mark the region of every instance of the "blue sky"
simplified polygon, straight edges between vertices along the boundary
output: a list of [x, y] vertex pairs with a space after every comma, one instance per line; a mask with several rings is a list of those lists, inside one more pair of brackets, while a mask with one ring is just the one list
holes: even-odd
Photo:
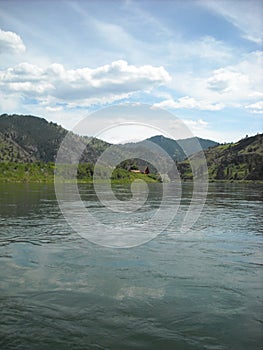
[[[181, 119], [195, 135], [222, 142], [235, 141], [245, 136], [262, 132], [263, 120], [262, 44], [263, 22], [263, 1], [212, 0], [196, 1], [149, 0], [103, 1], [99, 0], [81, 1], [0, 1], [0, 112], [38, 115], [70, 129], [87, 114], [111, 106], [125, 103], [150, 104], [153, 109], [161, 108], [171, 113], [160, 113], [160, 124], [173, 125], [173, 115]], [[140, 122], [151, 123], [149, 114], [140, 116]], [[103, 121], [94, 114], [94, 122], [103, 127]], [[121, 116], [116, 115], [116, 124]], [[141, 133], [139, 137], [149, 136]]]

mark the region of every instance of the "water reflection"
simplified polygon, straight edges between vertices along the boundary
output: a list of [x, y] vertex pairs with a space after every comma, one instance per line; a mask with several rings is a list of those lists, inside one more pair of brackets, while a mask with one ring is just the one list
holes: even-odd
[[[262, 289], [263, 285], [262, 266], [262, 185], [238, 184], [214, 184], [210, 185], [206, 204], [203, 212], [193, 228], [186, 234], [181, 234], [176, 220], [158, 237], [147, 244], [131, 249], [109, 249], [94, 245], [73, 232], [60, 213], [52, 186], [40, 184], [15, 184], [1, 185], [0, 194], [1, 234], [0, 259], [1, 263], [0, 278], [0, 310], [1, 326], [0, 348], [5, 349], [102, 349], [145, 349], [150, 350], [169, 349], [235, 349], [242, 350], [262, 348]], [[80, 191], [85, 204], [96, 212], [100, 207], [91, 185], [80, 184]], [[142, 217], [159, 206], [161, 196], [158, 186], [152, 186], [146, 208], [138, 212]], [[191, 184], [184, 184], [181, 209], [182, 216], [187, 209], [191, 198]], [[129, 189], [125, 187], [118, 187], [118, 195], [128, 197]], [[115, 221], [109, 214], [104, 220]]]

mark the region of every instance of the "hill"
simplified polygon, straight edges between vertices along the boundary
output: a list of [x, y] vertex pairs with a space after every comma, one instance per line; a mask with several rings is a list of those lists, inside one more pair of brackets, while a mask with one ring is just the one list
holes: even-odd
[[20, 146], [13, 140], [10, 137], [6, 136], [0, 132], [0, 162], [24, 162], [28, 163], [34, 161], [35, 159], [34, 157], [30, 155], [27, 151]]
[[[65, 136], [68, 135], [69, 139], [65, 147], [65, 164], [71, 163], [75, 163], [75, 156], [77, 151], [84, 146], [85, 148], [80, 159], [77, 176], [79, 181], [92, 182], [93, 180], [94, 165], [99, 157], [111, 144], [93, 137], [86, 137], [80, 136], [68, 131], [55, 123], [49, 122], [42, 118], [28, 115], [10, 115], [4, 114], [0, 116], [0, 182], [53, 182], [56, 157], [58, 151]], [[157, 178], [153, 175], [147, 176], [140, 174], [134, 174], [124, 169], [118, 167], [111, 176], [113, 182], [121, 182], [128, 183], [141, 178], [148, 182], [156, 182]], [[68, 179], [68, 174], [66, 170], [63, 174], [62, 181]], [[101, 168], [102, 175], [107, 173], [107, 168]], [[121, 154], [123, 154], [122, 150], [117, 151]]]
[[[207, 150], [204, 152], [207, 162], [209, 177], [210, 180], [252, 180], [263, 181], [263, 134], [259, 134], [254, 136], [245, 138], [235, 143], [223, 144]], [[193, 177], [190, 166], [189, 161], [187, 160], [178, 164], [178, 168], [182, 178], [185, 180], [191, 180]], [[198, 154], [191, 156], [193, 157], [198, 156]]]
[[178, 161], [183, 161], [186, 157], [186, 155], [191, 155], [197, 152], [196, 145], [196, 141], [198, 141], [202, 149], [205, 150], [211, 147], [217, 146], [219, 144], [216, 142], [196, 137], [179, 140], [174, 140], [160, 135], [154, 136], [146, 140], [153, 142], [161, 147], [171, 156], [173, 160]]
[[[39, 172], [50, 175], [53, 171], [53, 164], [56, 159], [56, 155], [63, 139], [68, 134], [67, 130], [56, 124], [34, 116], [11, 115], [3, 114], [0, 118], [0, 162], [6, 176], [14, 171], [20, 174], [24, 172], [37, 179]], [[210, 180], [258, 180], [263, 181], [263, 133], [254, 136], [245, 138], [236, 143], [219, 145], [214, 141], [197, 138], [204, 151], [207, 162]], [[128, 170], [132, 168], [149, 165], [151, 174], [158, 174], [157, 168], [143, 160], [154, 159], [159, 169], [165, 169], [165, 150], [176, 163], [183, 180], [189, 180], [193, 179], [189, 160], [184, 160], [187, 152], [191, 158], [199, 156], [195, 147], [196, 141], [195, 137], [176, 141], [159, 135], [140, 142], [112, 146], [109, 155], [113, 161], [120, 159], [116, 176], [123, 176], [120, 168]], [[86, 146], [79, 163], [88, 163], [93, 166], [101, 154], [111, 145], [99, 139], [79, 136], [70, 132], [71, 141], [67, 147], [65, 163], [74, 155], [74, 150], [79, 147], [80, 142]], [[89, 169], [81, 168], [80, 177], [91, 176]], [[21, 167], [13, 165], [14, 164], [32, 164], [32, 166]], [[138, 158], [132, 158], [134, 154], [139, 154]], [[200, 175], [203, 169], [198, 169]], [[8, 162], [10, 169], [6, 168]]]
[[196, 153], [196, 141], [198, 141], [200, 145], [203, 150], [208, 150], [206, 149], [212, 148], [219, 145], [219, 143], [214, 141], [197, 137], [191, 137], [193, 138], [181, 139], [176, 141], [180, 146], [188, 155], [192, 155]]
[[[163, 161], [167, 158], [167, 154], [171, 157], [173, 161], [179, 162], [184, 160], [188, 156], [193, 154], [197, 152], [201, 149], [207, 149], [215, 146], [220, 144], [216, 142], [195, 137], [186, 139], [178, 140], [174, 140], [166, 137], [162, 135], [157, 135], [140, 142], [134, 143], [129, 143], [122, 145], [117, 146], [119, 150], [123, 151], [124, 154], [128, 154], [130, 150], [130, 152], [136, 152], [136, 154], [141, 155], [141, 159], [135, 158], [128, 159], [126, 156], [127, 160], [122, 162], [120, 166], [126, 169], [135, 169], [142, 168], [148, 166], [150, 170], [150, 173], [157, 173], [157, 169], [151, 164], [150, 160], [153, 159], [157, 165], [158, 163], [160, 170], [161, 168], [165, 172], [166, 165], [167, 163]], [[198, 140], [199, 144], [199, 147], [196, 146]], [[144, 160], [143, 159], [149, 160], [148, 162]]]
[[[60, 145], [65, 136], [67, 135], [68, 131], [55, 123], [47, 121], [43, 118], [27, 115], [28, 116], [18, 115], [10, 115], [4, 114], [0, 116], [0, 161], [27, 162], [41, 161], [45, 163], [55, 161], [56, 155]], [[101, 140], [95, 138], [81, 137], [72, 133], [72, 141], [79, 142], [79, 141], [83, 142], [87, 145], [81, 161], [86, 161], [94, 163], [102, 152], [107, 148], [109, 144]]]
[[[29, 115], [10, 115], [4, 114], [0, 116], [0, 161], [11, 162], [26, 163], [40, 161], [46, 163], [55, 161], [57, 152], [63, 139], [68, 133], [68, 131], [55, 123], [46, 121], [45, 119]], [[194, 145], [194, 138], [176, 141], [160, 135], [137, 143], [116, 146], [115, 149], [121, 152], [129, 150], [140, 150], [139, 153], [144, 154], [144, 158], [149, 159], [153, 157], [153, 147], [149, 147], [149, 140], [159, 146], [170, 155], [173, 160], [180, 161], [184, 160], [186, 155], [183, 149], [192, 154], [196, 152]], [[72, 150], [68, 150], [67, 155], [73, 154], [74, 146], [78, 147], [79, 142], [86, 144], [86, 148], [81, 158], [81, 162], [88, 162], [94, 164], [98, 158], [110, 144], [96, 138], [82, 137], [71, 133], [72, 146]], [[198, 140], [204, 149], [216, 145], [214, 141], [199, 139]], [[145, 162], [136, 159], [135, 163], [142, 166]], [[159, 160], [164, 156], [160, 153]], [[156, 151], [154, 156], [158, 157]]]

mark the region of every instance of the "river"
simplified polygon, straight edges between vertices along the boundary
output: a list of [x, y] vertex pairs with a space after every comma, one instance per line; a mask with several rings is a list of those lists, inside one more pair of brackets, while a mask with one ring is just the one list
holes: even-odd
[[[253, 350], [262, 349], [263, 339], [263, 292], [262, 253], [263, 241], [262, 218], [262, 200], [263, 184], [226, 184], [210, 183], [206, 204], [198, 220], [188, 232], [181, 234], [176, 219], [153, 240], [134, 248], [116, 249], [103, 247], [90, 242], [74, 232], [63, 216], [58, 205], [53, 185], [43, 184], [0, 184], [0, 328], [0, 348], [4, 350], [12, 349], [31, 350], [82, 350], [91, 349], [130, 350], [136, 349], [163, 350], [220, 349]], [[84, 202], [95, 211], [101, 210], [91, 185], [81, 184], [80, 188]], [[184, 184], [181, 204], [182, 210], [188, 206], [191, 195], [191, 184]], [[151, 200], [155, 206], [161, 184], [151, 184], [151, 191], [156, 194], [149, 197], [150, 204], [145, 210], [151, 210]], [[121, 193], [127, 196], [129, 186], [123, 186]]]

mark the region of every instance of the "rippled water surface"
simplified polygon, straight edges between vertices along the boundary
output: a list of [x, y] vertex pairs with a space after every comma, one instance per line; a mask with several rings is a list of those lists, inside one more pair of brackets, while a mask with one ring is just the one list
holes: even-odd
[[[262, 247], [263, 243], [262, 220], [262, 185], [240, 184], [210, 184], [206, 205], [200, 218], [189, 232], [180, 234], [178, 221], [187, 209], [191, 195], [191, 184], [184, 184], [180, 210], [176, 219], [155, 239], [143, 245], [129, 249], [114, 249], [97, 246], [84, 239], [72, 230], [59, 210], [53, 186], [41, 184], [0, 184], [0, 193], [0, 348], [25, 350], [58, 349], [104, 349], [117, 350], [136, 349], [163, 350], [206, 349], [262, 349], [263, 301]], [[111, 226], [115, 221], [114, 216], [101, 207], [90, 185], [80, 185], [80, 192], [87, 208], [99, 217], [103, 211], [103, 219]], [[160, 204], [160, 184], [151, 185], [149, 199], [144, 208], [133, 214], [133, 220], [141, 220]], [[117, 191], [120, 198], [129, 197], [129, 188], [118, 186]], [[129, 223], [128, 213], [125, 219]]]

